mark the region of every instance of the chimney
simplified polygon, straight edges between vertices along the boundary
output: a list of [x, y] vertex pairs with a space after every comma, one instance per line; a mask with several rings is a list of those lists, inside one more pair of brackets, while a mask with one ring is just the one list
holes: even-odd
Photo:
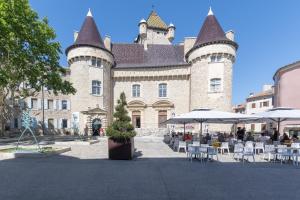
[[109, 50], [110, 52], [111, 50], [111, 37], [107, 35], [106, 35], [104, 39], [104, 44], [105, 48]]
[[253, 97], [254, 95], [254, 93], [252, 91], [249, 95], [249, 97]]
[[228, 39], [232, 41], [234, 41], [234, 31], [232, 30], [230, 30], [225, 33], [225, 34]]
[[78, 31], [74, 31], [74, 42], [75, 42], [78, 36], [79, 31], [78, 33]]

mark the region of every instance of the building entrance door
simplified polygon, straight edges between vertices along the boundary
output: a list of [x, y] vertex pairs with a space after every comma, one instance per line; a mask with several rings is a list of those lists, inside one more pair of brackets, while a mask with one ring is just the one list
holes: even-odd
[[141, 115], [140, 111], [133, 111], [132, 114], [132, 123], [135, 129], [136, 128], [141, 128]]
[[165, 110], [161, 110], [163, 111], [159, 111], [158, 114], [158, 127], [161, 128], [166, 128], [167, 127], [166, 124], [162, 124], [163, 121], [164, 123], [167, 119], [167, 111]]
[[98, 118], [97, 118], [93, 120], [92, 123], [92, 130], [93, 136], [100, 136], [100, 130], [102, 126], [101, 120]]

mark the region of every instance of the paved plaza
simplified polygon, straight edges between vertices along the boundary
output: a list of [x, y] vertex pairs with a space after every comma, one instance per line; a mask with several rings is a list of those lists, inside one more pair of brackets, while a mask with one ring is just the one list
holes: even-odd
[[230, 156], [225, 155], [220, 157], [220, 162], [209, 162], [204, 164], [197, 161], [189, 162], [184, 153], [173, 152], [160, 138], [135, 138], [136, 153], [137, 157], [132, 161], [112, 161], [107, 159], [107, 142], [104, 138], [99, 143], [92, 145], [72, 145], [72, 151], [56, 156], [44, 158], [21, 158], [0, 161], [0, 200], [7, 200], [17, 199], [22, 200], [51, 200], [55, 199], [74, 200], [88, 200], [103, 199], [107, 200], [122, 199], [150, 200], [185, 199], [283, 199], [298, 199], [300, 195], [299, 185], [300, 175], [300, 168], [289, 164], [270, 163], [264, 162], [259, 158], [257, 163], [248, 163], [242, 164], [233, 160]]

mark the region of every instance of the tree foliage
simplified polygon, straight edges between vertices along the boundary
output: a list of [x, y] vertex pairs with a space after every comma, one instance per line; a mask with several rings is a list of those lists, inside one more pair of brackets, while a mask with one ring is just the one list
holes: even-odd
[[[64, 94], [75, 93], [75, 91], [70, 82], [61, 79], [61, 75], [66, 72], [64, 68], [60, 67], [59, 60], [61, 51], [59, 43], [55, 41], [56, 35], [54, 30], [50, 27], [46, 18], [40, 20], [37, 13], [32, 10], [27, 0], [0, 0], [0, 66], [0, 88], [10, 87], [10, 89], [16, 89], [22, 83], [30, 84], [31, 90], [40, 91], [42, 86], [46, 86], [52, 89], [55, 93], [60, 92]], [[25, 89], [19, 92], [24, 92], [23, 96], [29, 91]]]
[[[31, 95], [35, 92], [40, 91], [44, 87], [50, 88], [56, 94], [60, 93], [65, 94], [74, 93], [76, 92], [71, 83], [63, 79], [61, 75], [66, 74], [66, 69], [62, 68], [59, 64], [61, 49], [59, 42], [55, 41], [56, 35], [54, 30], [49, 26], [47, 18], [40, 19], [37, 13], [31, 9], [28, 0], [0, 0], [0, 94], [2, 99], [1, 110], [5, 109], [7, 105], [3, 104], [7, 98], [12, 99], [16, 96], [23, 98]], [[21, 84], [25, 87], [20, 87]], [[3, 118], [1, 120], [3, 123]]]
[[114, 120], [112, 124], [108, 127], [106, 132], [109, 137], [115, 141], [121, 142], [125, 142], [136, 135], [136, 132], [134, 131], [134, 127], [132, 126], [130, 117], [128, 116], [128, 112], [126, 108], [127, 105], [125, 93], [123, 91], [120, 95], [120, 99], [118, 99], [117, 103], [118, 103], [116, 107], [115, 108], [116, 111], [113, 115], [115, 119]]

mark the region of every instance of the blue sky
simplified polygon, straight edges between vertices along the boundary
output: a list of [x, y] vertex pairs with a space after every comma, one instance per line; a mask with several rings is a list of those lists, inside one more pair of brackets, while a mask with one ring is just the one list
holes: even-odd
[[[181, 42], [184, 37], [197, 35], [206, 16], [210, 5], [211, 5], [214, 13], [225, 31], [232, 29], [235, 31], [235, 39], [240, 46], [238, 50], [236, 62], [234, 66], [233, 87], [233, 104], [244, 102], [250, 92], [256, 92], [260, 91], [263, 84], [273, 83], [272, 77], [278, 68], [295, 61], [300, 60], [300, 14], [299, 9], [300, 5], [300, 1], [296, 0], [183, 0], [179, 1], [171, 0], [157, 1], [159, 0], [111, 0], [107, 1], [97, 0], [30, 0], [30, 3], [34, 10], [38, 12], [39, 16], [48, 18], [51, 26], [56, 30], [57, 36], [57, 40], [61, 43], [63, 51], [73, 42], [73, 32], [80, 29], [89, 7], [92, 12], [102, 36], [110, 35], [113, 42], [131, 42], [137, 36], [138, 30], [137, 24], [141, 18], [147, 18], [151, 10], [153, 4], [157, 12], [166, 23], [172, 22], [176, 27], [176, 33], [174, 43]], [[67, 64], [65, 55], [61, 56], [61, 64], [66, 66]]]

